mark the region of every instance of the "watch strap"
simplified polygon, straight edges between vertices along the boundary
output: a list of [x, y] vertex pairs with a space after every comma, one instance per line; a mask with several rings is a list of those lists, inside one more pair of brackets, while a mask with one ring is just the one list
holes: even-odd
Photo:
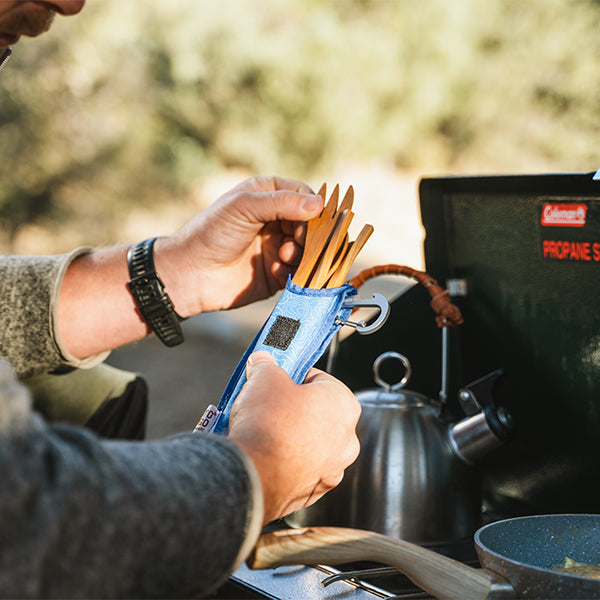
[[184, 338], [180, 322], [182, 318], [177, 314], [161, 280], [156, 271], [153, 258], [153, 248], [156, 238], [152, 238], [129, 247], [127, 258], [130, 279], [128, 287], [134, 299], [140, 315], [150, 328], [165, 345], [171, 347], [182, 343]]

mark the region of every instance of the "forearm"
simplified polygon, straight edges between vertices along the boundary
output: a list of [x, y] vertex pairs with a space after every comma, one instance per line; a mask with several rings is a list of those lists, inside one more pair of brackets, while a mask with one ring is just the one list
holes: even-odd
[[[282, 287], [300, 258], [306, 221], [321, 212], [323, 200], [302, 183], [276, 178], [255, 178], [242, 183], [197, 215], [171, 236], [158, 239], [154, 246], [154, 261], [157, 272], [178, 314], [184, 318], [202, 312], [234, 308], [269, 296]], [[58, 309], [57, 327], [67, 351], [80, 359], [136, 340], [148, 333], [148, 329], [135, 308], [134, 300], [127, 287], [129, 278], [126, 257], [127, 247], [121, 247], [96, 251], [75, 261], [68, 269], [61, 288]]]
[[[112, 349], [137, 340], [150, 333], [150, 329], [137, 310], [134, 299], [128, 288], [129, 274], [127, 262], [127, 245], [112, 248], [100, 249], [80, 257], [71, 263], [65, 274], [60, 290], [57, 312], [58, 317], [56, 326], [63, 344], [72, 355], [82, 358]], [[172, 250], [173, 244], [167, 237], [156, 240], [153, 254], [156, 270], [178, 314], [183, 317], [190, 316], [195, 308], [188, 297], [194, 286], [187, 285], [181, 267], [176, 268]]]
[[129, 279], [126, 259], [127, 247], [123, 246], [108, 249], [98, 250], [78, 258], [70, 264], [62, 283], [58, 300], [56, 328], [64, 345], [70, 353], [77, 357], [81, 358], [114, 348], [143, 337], [148, 331], [147, 326], [136, 311], [134, 301], [126, 285]]
[[48, 428], [37, 422], [21, 437], [1, 440], [4, 478], [0, 500], [0, 510], [5, 517], [0, 548], [0, 587], [5, 595], [15, 597], [192, 597], [221, 583], [242, 558], [238, 553], [246, 540], [244, 553], [249, 551], [259, 532], [261, 518], [260, 493], [256, 494], [240, 455], [233, 445], [198, 434], [188, 434], [153, 443], [102, 442], [84, 431], [67, 427]]

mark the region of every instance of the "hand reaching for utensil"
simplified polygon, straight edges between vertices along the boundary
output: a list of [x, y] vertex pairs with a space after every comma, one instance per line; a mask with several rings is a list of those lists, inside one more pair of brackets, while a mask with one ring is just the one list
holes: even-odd
[[200, 213], [170, 238], [158, 240], [156, 244], [158, 254], [164, 249], [178, 258], [175, 267], [188, 282], [189, 290], [195, 292], [196, 298], [187, 298], [193, 304], [188, 307], [176, 306], [182, 315], [237, 307], [268, 297], [284, 286], [288, 276], [296, 267], [301, 257], [307, 221], [320, 213], [323, 205], [322, 198], [312, 192], [308, 186], [299, 182], [273, 177], [260, 177], [247, 180], [224, 195], [208, 208]]
[[[288, 275], [295, 271], [293, 283], [311, 288], [334, 287], [342, 284], [354, 259], [372, 232], [372, 226], [365, 225], [355, 241], [349, 241], [347, 232], [352, 216], [353, 190], [349, 190], [338, 208], [337, 203], [338, 187], [324, 209], [325, 187], [318, 196], [306, 185], [296, 181], [274, 177], [258, 177], [243, 182], [193, 218], [172, 236], [157, 238], [153, 249], [155, 269], [178, 315], [185, 318], [195, 314], [237, 307], [268, 297], [284, 286]], [[63, 355], [81, 359], [134, 341], [149, 333], [148, 325], [141, 316], [128, 289], [127, 245], [96, 250], [79, 256], [69, 264], [60, 288], [56, 325], [58, 339], [62, 341]]]
[[350, 390], [334, 377], [316, 369], [311, 370], [302, 385], [295, 384], [269, 353], [262, 351], [250, 356], [247, 366], [247, 381], [233, 406], [230, 421], [229, 438], [241, 448], [252, 461], [262, 482], [264, 503], [264, 524], [313, 503], [341, 481], [344, 471], [358, 456], [359, 442], [355, 432], [360, 412], [360, 405]]
[[[236, 307], [267, 297], [283, 286], [289, 273], [294, 270], [301, 257], [307, 221], [320, 214], [324, 201], [301, 182], [274, 177], [259, 177], [245, 181], [224, 195], [211, 206], [194, 217], [174, 235], [157, 239], [154, 245], [154, 266], [178, 315], [186, 317], [203, 312]], [[133, 297], [128, 290], [127, 245], [95, 250], [79, 256], [70, 263], [61, 285], [56, 321], [57, 337], [62, 341], [63, 353], [79, 359], [132, 342], [149, 333], [149, 328], [138, 312]]]

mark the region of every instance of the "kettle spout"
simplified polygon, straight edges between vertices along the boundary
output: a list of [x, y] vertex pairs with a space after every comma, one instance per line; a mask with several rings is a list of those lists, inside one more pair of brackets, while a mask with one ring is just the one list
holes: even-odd
[[487, 375], [459, 391], [459, 400], [468, 417], [448, 427], [448, 438], [452, 452], [467, 464], [472, 464], [491, 450], [503, 444], [510, 437], [511, 423], [511, 416], [502, 408], [497, 408], [493, 402], [492, 389], [495, 382], [502, 373], [499, 369]]

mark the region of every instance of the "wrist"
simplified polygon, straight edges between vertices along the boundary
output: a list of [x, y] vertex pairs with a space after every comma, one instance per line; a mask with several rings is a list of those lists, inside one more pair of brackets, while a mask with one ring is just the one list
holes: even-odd
[[156, 238], [152, 238], [131, 246], [127, 254], [127, 261], [129, 276], [128, 288], [134, 299], [138, 313], [163, 344], [169, 347], [181, 344], [184, 340], [182, 329], [180, 323], [182, 319], [177, 313], [161, 279], [156, 270], [153, 254], [153, 248]]
[[202, 312], [198, 299], [198, 287], [195, 282], [194, 273], [192, 266], [186, 257], [186, 251], [171, 237], [158, 237], [154, 245], [154, 257], [155, 267], [162, 280], [177, 314], [185, 319]]
[[129, 278], [126, 258], [127, 250], [126, 245], [89, 252], [76, 257], [69, 265], [64, 275], [58, 294], [58, 299], [56, 328], [68, 353], [78, 359], [83, 359], [115, 348], [139, 339], [148, 334], [148, 328], [135, 309], [135, 303], [127, 288]]
[[253, 466], [262, 490], [263, 520], [263, 525], [284, 516], [284, 512], [280, 508], [281, 501], [279, 497], [277, 479], [272, 465], [268, 464], [263, 452], [257, 452], [254, 444], [242, 438], [232, 437], [231, 434], [227, 437], [241, 450], [248, 460]]

